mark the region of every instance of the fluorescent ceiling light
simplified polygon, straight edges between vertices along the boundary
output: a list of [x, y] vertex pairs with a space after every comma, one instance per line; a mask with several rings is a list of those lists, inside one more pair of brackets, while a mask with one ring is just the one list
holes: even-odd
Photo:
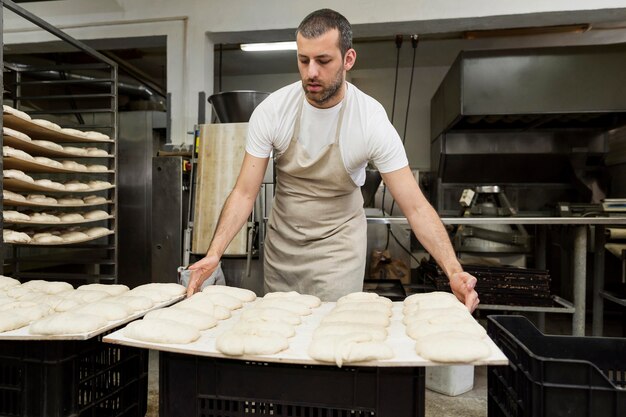
[[259, 43], [241, 44], [239, 48], [243, 51], [266, 51], [289, 50], [297, 50], [297, 46], [295, 41], [290, 42], [283, 42], [263, 43]]

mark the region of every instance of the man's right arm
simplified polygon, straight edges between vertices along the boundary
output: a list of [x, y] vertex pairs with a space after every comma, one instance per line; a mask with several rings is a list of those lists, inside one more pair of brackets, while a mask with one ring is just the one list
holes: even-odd
[[190, 296], [200, 288], [202, 284], [215, 270], [219, 264], [220, 259], [230, 242], [246, 222], [251, 212], [266, 170], [269, 158], [260, 158], [253, 156], [246, 152], [236, 184], [227, 199], [222, 209], [217, 226], [206, 256], [189, 267], [192, 272], [186, 295]]

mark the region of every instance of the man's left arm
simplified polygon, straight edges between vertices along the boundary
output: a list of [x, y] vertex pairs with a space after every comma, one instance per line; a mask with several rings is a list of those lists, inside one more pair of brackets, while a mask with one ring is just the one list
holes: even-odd
[[463, 270], [456, 256], [445, 228], [438, 215], [434, 209], [426, 199], [420, 189], [409, 167], [405, 167], [388, 173], [381, 173], [382, 178], [393, 197], [406, 217], [415, 235], [424, 247], [434, 258], [449, 278], [451, 288], [456, 297], [465, 304], [470, 311], [474, 311], [479, 302], [478, 295], [475, 290], [476, 278]]

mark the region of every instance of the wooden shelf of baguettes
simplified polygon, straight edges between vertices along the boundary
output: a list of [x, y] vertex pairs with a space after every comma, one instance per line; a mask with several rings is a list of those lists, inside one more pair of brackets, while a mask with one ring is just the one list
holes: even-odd
[[99, 191], [107, 190], [115, 188], [115, 185], [106, 186], [98, 188], [91, 188], [83, 190], [74, 190], [60, 189], [42, 186], [31, 182], [13, 178], [4, 178], [4, 188], [8, 190], [15, 191], [37, 191], [59, 193], [89, 193]]
[[86, 170], [82, 170], [63, 168], [56, 167], [40, 163], [36, 161], [31, 161], [11, 156], [3, 156], [3, 163], [4, 169], [18, 169], [24, 171], [39, 173], [75, 173], [98, 174], [114, 174], [114, 170], [104, 170], [100, 171]]
[[4, 219], [4, 224], [25, 225], [39, 225], [54, 226], [75, 225], [95, 222], [113, 219], [116, 218], [112, 215], [107, 215], [109, 216], [99, 218], [89, 219], [86, 218], [81, 220], [71, 221], [46, 222], [40, 221], [25, 221]]
[[8, 133], [3, 133], [3, 145], [22, 150], [31, 154], [35, 154], [39, 156], [71, 158], [113, 158], [114, 156], [101, 148], [97, 151], [89, 153], [78, 153], [47, 147], [35, 142], [7, 134]]
[[18, 131], [30, 136], [54, 142], [72, 142], [95, 143], [113, 143], [114, 140], [107, 138], [90, 138], [85, 136], [73, 134], [38, 124], [32, 121], [4, 111], [3, 114], [3, 125], [7, 127]]
[[113, 204], [113, 201], [108, 199], [104, 201], [100, 202], [91, 203], [85, 202], [82, 204], [77, 203], [73, 204], [67, 204], [55, 203], [57, 204], [34, 202], [26, 200], [17, 200], [9, 198], [3, 198], [3, 205], [6, 206], [27, 207], [46, 208], [57, 208], [90, 207]]
[[36, 242], [32, 241], [28, 243], [23, 243], [3, 242], [6, 243], [10, 243], [14, 245], [27, 246], [65, 246], [77, 244], [85, 243], [99, 239], [103, 237], [108, 236], [114, 234], [113, 230], [109, 230], [109, 233], [103, 234], [85, 239], [82, 239], [69, 242], [64, 242], [46, 243]]

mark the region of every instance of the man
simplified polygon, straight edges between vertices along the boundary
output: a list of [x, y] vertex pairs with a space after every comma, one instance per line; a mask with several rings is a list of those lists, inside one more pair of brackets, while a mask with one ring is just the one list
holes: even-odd
[[386, 185], [405, 215], [415, 235], [443, 269], [449, 278], [453, 292], [472, 312], [479, 302], [474, 287], [477, 279], [462, 270], [440, 219], [423, 195], [410, 170], [402, 143], [381, 105], [376, 101], [345, 81], [346, 73], [355, 65], [356, 53], [352, 46], [352, 31], [349, 22], [337, 12], [326, 8], [312, 13], [303, 20], [297, 31], [297, 57], [301, 81], [285, 87], [272, 94], [256, 108], [250, 120], [245, 156], [236, 185], [226, 201], [206, 257], [189, 267], [193, 271], [187, 294], [192, 295], [216, 268], [227, 246], [247, 220], [260, 187], [271, 151], [275, 153], [276, 185], [274, 202], [268, 225], [265, 247], [264, 271], [266, 291], [295, 291], [316, 295], [325, 301], [333, 301], [348, 293], [362, 290], [367, 242], [363, 202], [359, 187], [364, 181], [366, 163], [371, 160], [378, 168]]

